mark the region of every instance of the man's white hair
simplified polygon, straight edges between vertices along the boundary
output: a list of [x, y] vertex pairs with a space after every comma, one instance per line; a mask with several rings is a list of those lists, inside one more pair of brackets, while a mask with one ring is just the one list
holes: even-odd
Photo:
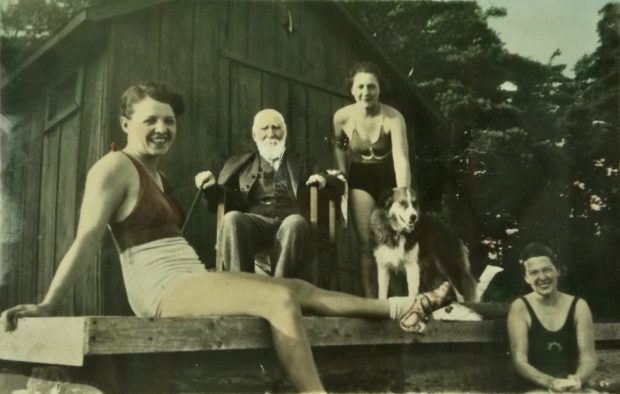
[[272, 115], [278, 118], [278, 119], [281, 123], [283, 130], [285, 131], [287, 130], [287, 126], [284, 118], [282, 114], [276, 110], [274, 109], [263, 109], [256, 113], [256, 115], [254, 116], [252, 128], [253, 131], [259, 127], [257, 123], [259, 118], [260, 117], [264, 115]]

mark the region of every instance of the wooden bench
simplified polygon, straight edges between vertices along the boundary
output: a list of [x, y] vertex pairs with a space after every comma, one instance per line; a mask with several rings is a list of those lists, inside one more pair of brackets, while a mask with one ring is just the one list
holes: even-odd
[[[263, 320], [249, 317], [220, 317], [188, 319], [87, 316], [79, 317], [28, 318], [20, 320], [18, 330], [11, 333], [0, 332], [0, 359], [31, 363], [73, 366], [70, 370], [83, 372], [80, 381], [91, 381], [97, 387], [109, 385], [105, 392], [124, 391], [158, 392], [287, 391], [291, 389], [273, 354], [268, 324]], [[305, 317], [305, 323], [320, 373], [330, 391], [509, 391], [516, 381], [509, 361], [505, 320], [493, 320], [478, 322], [430, 322], [424, 335], [403, 333], [393, 321], [347, 318]], [[595, 330], [601, 372], [613, 376], [620, 374], [620, 323], [596, 323]]]

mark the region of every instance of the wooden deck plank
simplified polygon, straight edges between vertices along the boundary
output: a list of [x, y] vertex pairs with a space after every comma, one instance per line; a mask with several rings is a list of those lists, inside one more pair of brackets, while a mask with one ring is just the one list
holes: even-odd
[[[106, 317], [104, 318], [90, 318], [87, 327], [89, 340], [87, 345], [86, 354], [112, 354], [231, 349], [266, 348], [271, 346], [271, 336], [266, 322], [260, 319], [250, 317], [185, 319], [146, 319], [119, 317]], [[405, 333], [393, 322], [386, 320], [371, 320], [351, 318], [333, 318], [305, 317], [305, 324], [310, 342], [314, 346], [358, 345], [461, 342], [492, 342], [496, 340], [496, 325], [492, 321], [472, 323], [463, 322], [457, 323], [436, 322], [429, 325], [427, 335], [418, 335]]]
[[620, 323], [614, 322], [599, 322], [595, 324], [595, 341], [620, 341]]
[[[98, 316], [94, 317], [73, 317], [27, 318], [20, 320], [19, 329], [12, 333], [0, 332], [0, 359], [70, 365], [83, 365], [83, 356], [98, 355], [238, 349], [262, 349], [271, 347], [271, 337], [267, 323], [262, 319], [249, 317], [171, 318], [154, 319], [131, 317]], [[387, 319], [371, 319], [324, 317], [305, 317], [304, 321], [312, 347], [465, 343], [475, 344], [506, 343], [505, 320], [493, 320], [477, 322], [454, 322], [434, 321], [429, 323], [425, 334], [412, 334], [401, 331], [397, 324]], [[596, 323], [595, 337], [597, 341], [620, 341], [620, 323]]]

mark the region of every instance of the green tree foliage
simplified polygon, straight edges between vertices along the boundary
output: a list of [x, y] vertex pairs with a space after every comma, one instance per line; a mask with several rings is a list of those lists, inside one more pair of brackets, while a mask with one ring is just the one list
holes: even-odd
[[2, 11], [0, 29], [1, 38], [0, 56], [2, 67], [8, 71], [14, 69], [29, 54], [39, 46], [48, 38], [60, 29], [78, 12], [88, 6], [102, 3], [104, 0], [18, 0], [10, 3]]
[[[612, 281], [620, 276], [620, 268], [617, 261], [619, 238], [618, 224], [619, 218], [618, 205], [620, 196], [618, 191], [619, 181], [618, 171], [620, 135], [618, 118], [620, 105], [619, 92], [619, 33], [618, 19], [620, 12], [617, 5], [609, 4], [600, 10], [601, 18], [597, 26], [599, 45], [593, 53], [583, 57], [575, 66], [575, 89], [573, 102], [564, 108], [557, 123], [567, 134], [567, 148], [572, 159], [570, 168], [572, 184], [570, 190], [572, 243], [575, 251], [571, 267], [575, 273], [572, 278], [581, 278], [573, 285], [582, 286], [586, 283], [596, 283], [599, 292], [591, 291], [592, 295], [597, 298], [604, 314], [617, 314], [617, 304], [604, 301], [608, 296], [617, 300], [620, 292]], [[592, 290], [586, 287], [585, 291]]]

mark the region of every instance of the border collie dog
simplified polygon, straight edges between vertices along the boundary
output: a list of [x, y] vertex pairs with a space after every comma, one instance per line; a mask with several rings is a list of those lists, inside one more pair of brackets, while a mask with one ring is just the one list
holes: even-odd
[[395, 188], [392, 192], [371, 214], [371, 222], [373, 249], [378, 271], [378, 296], [382, 299], [387, 298], [390, 279], [390, 271], [405, 271], [409, 296], [414, 298], [419, 292], [431, 291], [447, 280], [456, 294], [452, 294], [449, 298], [468, 301], [476, 301], [476, 282], [470, 270], [467, 248], [437, 216], [423, 213], [419, 209], [416, 192], [409, 188]]

